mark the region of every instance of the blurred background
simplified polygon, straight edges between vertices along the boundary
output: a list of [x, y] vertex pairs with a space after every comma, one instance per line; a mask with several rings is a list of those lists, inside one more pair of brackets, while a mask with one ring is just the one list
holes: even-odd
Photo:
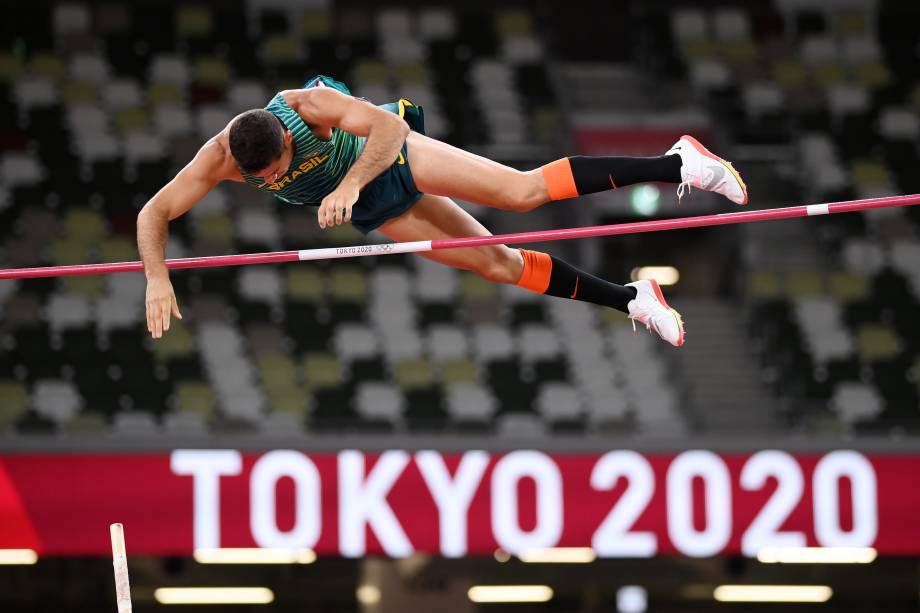
[[[153, 589], [173, 585], [261, 585], [272, 590], [277, 611], [493, 610], [466, 591], [475, 583], [541, 584], [552, 588], [546, 603], [514, 605], [515, 610], [615, 612], [775, 609], [781, 605], [727, 605], [714, 598], [719, 584], [808, 584], [831, 587], [826, 611], [920, 610], [920, 501], [913, 492], [920, 463], [920, 206], [858, 214], [545, 244], [539, 247], [613, 282], [655, 276], [687, 323], [688, 344], [676, 351], [611, 310], [533, 295], [408, 255], [172, 273], [183, 317], [156, 343], [145, 333], [143, 274], [0, 282], [0, 520], [0, 551], [37, 551], [37, 564], [0, 566], [0, 604], [6, 612], [115, 607], [105, 526], [124, 520], [139, 612], [163, 607]], [[527, 170], [564, 155], [661, 155], [682, 133], [692, 133], [744, 173], [753, 209], [920, 192], [916, 153], [920, 131], [920, 5], [899, 0], [698, 1], [385, 3], [303, 0], [31, 2], [7, 6], [0, 28], [0, 260], [2, 268], [133, 260], [136, 212], [234, 115], [323, 73], [377, 104], [407, 97], [424, 108], [429, 136]], [[191, 558], [200, 538], [198, 486], [208, 479], [177, 461], [176, 449], [242, 450], [220, 475], [253, 474], [272, 450], [298, 449], [320, 464], [323, 518], [342, 522], [343, 451], [436, 450], [453, 471], [468, 448], [490, 453], [481, 497], [494, 501], [499, 458], [530, 449], [560, 470], [565, 514], [562, 545], [587, 548], [585, 564], [532, 564], [506, 552], [500, 535], [476, 537], [460, 558], [437, 548], [438, 515], [417, 510], [420, 462], [415, 455], [393, 504], [431, 529], [404, 552], [372, 536], [364, 557], [322, 537], [302, 547], [320, 558], [305, 565], [214, 567]], [[284, 205], [245, 186], [224, 184], [170, 227], [168, 256], [184, 257], [360, 244], [366, 239], [349, 227], [319, 230], [313, 210]], [[674, 186], [651, 184], [549, 205], [524, 216], [461, 204], [495, 233], [733, 211], [728, 200], [695, 191], [678, 205]], [[871, 564], [778, 565], [761, 562], [740, 532], [782, 492], [790, 497], [768, 528], [801, 528], [806, 544], [874, 546]], [[661, 541], [638, 560], [589, 549], [605, 513], [578, 514], [592, 488], [612, 490], [602, 508], [635, 492], [634, 513], [619, 523], [620, 537], [638, 520]], [[724, 504], [733, 524], [720, 547], [681, 546], [673, 500], [683, 491], [689, 532], [705, 535], [727, 521], [710, 507]], [[301, 520], [297, 477], [282, 474], [266, 491], [277, 492], [276, 528], [291, 535]], [[519, 522], [525, 532], [540, 533], [543, 483], [524, 469]], [[256, 485], [216, 495], [225, 525], [247, 525]], [[601, 487], [582, 465], [622, 448], [639, 451]], [[238, 548], [273, 541], [233, 530], [219, 545]], [[817, 528], [827, 487], [833, 490], [834, 528]], [[690, 458], [686, 492], [673, 484], [680, 458]], [[470, 515], [470, 525], [497, 521], [494, 507]], [[745, 490], [762, 491], [756, 503], [738, 503]]]

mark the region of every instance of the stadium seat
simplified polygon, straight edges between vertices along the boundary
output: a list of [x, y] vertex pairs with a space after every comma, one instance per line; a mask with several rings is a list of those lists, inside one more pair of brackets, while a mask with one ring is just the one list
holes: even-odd
[[428, 355], [435, 361], [440, 363], [449, 360], [459, 360], [465, 358], [469, 353], [468, 339], [464, 331], [459, 326], [440, 324], [429, 327], [426, 343]]
[[33, 185], [39, 182], [45, 177], [46, 173], [40, 162], [30, 155], [22, 153], [7, 152], [3, 154], [2, 159], [0, 159], [0, 179], [8, 186]]
[[331, 12], [324, 10], [308, 10], [303, 13], [301, 21], [301, 32], [308, 40], [317, 39], [325, 39], [330, 37], [333, 31], [332, 22], [333, 22]]
[[536, 399], [536, 409], [546, 422], [550, 424], [569, 423], [577, 422], [583, 415], [583, 407], [576, 388], [566, 383], [548, 383], [541, 386]]
[[79, 436], [98, 437], [109, 432], [109, 425], [103, 415], [97, 412], [83, 411], [75, 415], [74, 419], [63, 426], [63, 431], [66, 435], [75, 436]]
[[17, 381], [7, 379], [0, 381], [0, 432], [6, 431], [15, 425], [18, 420], [28, 411], [30, 399], [29, 392], [25, 385]]
[[708, 23], [702, 11], [694, 9], [682, 9], [671, 14], [671, 26], [672, 34], [677, 41], [683, 43], [689, 41], [703, 39], [708, 37]]
[[403, 413], [405, 409], [405, 399], [399, 388], [388, 383], [376, 382], [365, 382], [358, 385], [355, 400], [355, 407], [358, 414], [368, 422], [381, 423], [394, 428], [401, 422]]
[[830, 401], [830, 406], [843, 423], [851, 426], [860, 421], [875, 417], [880, 414], [883, 408], [882, 400], [874, 387], [861, 383], [848, 382], [837, 385]]
[[148, 438], [159, 434], [159, 427], [154, 418], [151, 414], [144, 412], [128, 412], [124, 411], [115, 415], [112, 425], [111, 435], [115, 437], [144, 438]]
[[216, 398], [210, 386], [200, 381], [180, 381], [175, 384], [174, 407], [177, 413], [193, 413], [199, 415], [205, 420], [210, 419], [216, 409]]
[[57, 35], [89, 32], [91, 25], [91, 16], [89, 8], [85, 5], [77, 3], [63, 3], [55, 6], [52, 13], [52, 29]]
[[368, 286], [366, 274], [356, 267], [344, 265], [331, 271], [328, 279], [330, 299], [334, 302], [364, 304], [368, 298]]
[[534, 415], [523, 413], [506, 413], [498, 417], [497, 428], [498, 434], [503, 437], [524, 438], [537, 438], [545, 436], [547, 431], [546, 425]]
[[857, 347], [860, 360], [865, 363], [894, 359], [900, 353], [901, 343], [894, 330], [885, 325], [873, 324], [865, 324], [857, 331]]
[[456, 422], [459, 427], [468, 427], [472, 426], [487, 427], [493, 415], [497, 409], [495, 398], [487, 389], [480, 385], [473, 383], [455, 383], [446, 387], [446, 407], [448, 415]]
[[32, 403], [36, 414], [49, 420], [59, 426], [71, 421], [82, 407], [83, 401], [79, 393], [71, 383], [60, 380], [43, 379], [36, 382], [32, 391]]
[[507, 329], [491, 324], [475, 326], [473, 333], [473, 351], [478, 361], [486, 362], [498, 359], [505, 359], [511, 356], [514, 350], [512, 337]]
[[457, 359], [453, 360], [446, 360], [440, 364], [440, 377], [444, 384], [448, 385], [456, 383], [477, 383], [479, 379], [478, 370], [476, 363], [469, 359]]
[[176, 12], [176, 33], [182, 38], [205, 37], [210, 35], [213, 30], [213, 20], [212, 15], [209, 9], [203, 6], [188, 6], [180, 7]]
[[333, 340], [336, 354], [347, 362], [355, 359], [371, 357], [377, 355], [379, 351], [379, 346], [377, 337], [368, 327], [355, 324], [342, 324], [336, 329]]
[[434, 379], [434, 375], [430, 363], [421, 359], [410, 358], [398, 361], [393, 368], [394, 380], [399, 387], [405, 390], [430, 387]]
[[197, 412], [182, 411], [168, 414], [163, 418], [162, 433], [170, 437], [203, 437], [207, 435], [208, 431], [205, 419], [203, 414]]
[[455, 36], [457, 27], [456, 19], [453, 12], [447, 9], [439, 8], [426, 8], [419, 14], [417, 27], [419, 35], [425, 40], [429, 41], [450, 39]]
[[191, 80], [191, 68], [186, 59], [180, 56], [170, 54], [168, 55], [158, 55], [151, 61], [150, 68], [149, 77], [152, 82], [156, 83], [160, 82], [173, 84], [179, 87], [183, 87]]
[[601, 381], [584, 387], [587, 398], [587, 416], [592, 428], [597, 430], [628, 429], [629, 410], [625, 398], [610, 382]]
[[303, 366], [304, 383], [309, 391], [338, 386], [344, 381], [344, 372], [342, 364], [338, 357], [328, 354], [317, 354], [308, 354], [304, 359]]

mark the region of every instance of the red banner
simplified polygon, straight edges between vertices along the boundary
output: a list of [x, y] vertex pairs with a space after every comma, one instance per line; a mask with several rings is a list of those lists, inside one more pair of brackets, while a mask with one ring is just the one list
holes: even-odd
[[920, 554], [920, 495], [916, 486], [920, 455], [867, 455], [849, 450], [797, 455], [776, 451], [729, 455], [694, 449], [677, 454], [643, 454], [624, 450], [588, 455], [549, 454], [530, 450], [493, 454], [475, 450], [461, 454], [395, 451], [367, 454], [355, 450], [312, 455], [286, 449], [255, 454], [228, 450], [178, 450], [160, 454], [53, 454], [0, 456], [0, 548], [32, 548], [45, 555], [109, 555], [108, 526], [115, 521], [125, 523], [131, 555], [189, 554], [196, 548], [239, 547], [311, 548], [323, 555], [357, 556], [380, 553], [402, 557], [418, 550], [450, 556], [493, 553], [498, 547], [513, 552], [556, 546], [591, 546], [602, 556], [754, 554], [763, 547], [826, 546], [875, 546], [881, 554]]
[[654, 127], [577, 127], [573, 130], [576, 149], [580, 154], [589, 155], [659, 156], [669, 149], [687, 131], [706, 144], [711, 138], [708, 130], [701, 128]]

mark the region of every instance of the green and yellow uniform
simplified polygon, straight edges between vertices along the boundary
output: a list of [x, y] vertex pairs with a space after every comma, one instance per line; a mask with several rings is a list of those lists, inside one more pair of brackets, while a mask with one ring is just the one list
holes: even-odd
[[[332, 137], [327, 141], [318, 139], [296, 111], [290, 107], [279, 92], [264, 109], [275, 115], [292, 135], [294, 154], [291, 164], [283, 176], [270, 183], [243, 173], [244, 179], [250, 184], [289, 204], [319, 206], [323, 198], [338, 186], [363, 149], [365, 139], [336, 128], [332, 128]], [[391, 166], [380, 174], [363, 189], [352, 211], [352, 225], [365, 234], [375, 229], [389, 219], [399, 216], [417, 202], [423, 196], [416, 187], [409, 168], [407, 148], [404, 142], [398, 157]], [[397, 102], [380, 105], [383, 109], [400, 115], [414, 131], [424, 133], [424, 118], [422, 109], [404, 98]], [[305, 83], [304, 88], [319, 87], [331, 87], [351, 96], [346, 85], [325, 76], [318, 76]]]

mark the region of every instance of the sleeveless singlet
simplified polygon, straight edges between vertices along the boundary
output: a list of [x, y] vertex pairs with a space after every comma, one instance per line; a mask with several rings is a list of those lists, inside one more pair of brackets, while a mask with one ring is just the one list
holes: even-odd
[[[272, 184], [242, 172], [247, 183], [287, 203], [319, 205], [323, 198], [335, 189], [341, 181], [362, 150], [365, 139], [334, 128], [330, 139], [326, 141], [317, 138], [296, 111], [289, 106], [280, 93], [274, 96], [265, 109], [275, 115], [291, 133], [293, 138], [294, 154], [291, 164], [284, 175], [277, 178]], [[350, 95], [346, 86], [328, 77], [320, 76], [307, 83], [305, 88], [320, 86], [331, 87]]]

